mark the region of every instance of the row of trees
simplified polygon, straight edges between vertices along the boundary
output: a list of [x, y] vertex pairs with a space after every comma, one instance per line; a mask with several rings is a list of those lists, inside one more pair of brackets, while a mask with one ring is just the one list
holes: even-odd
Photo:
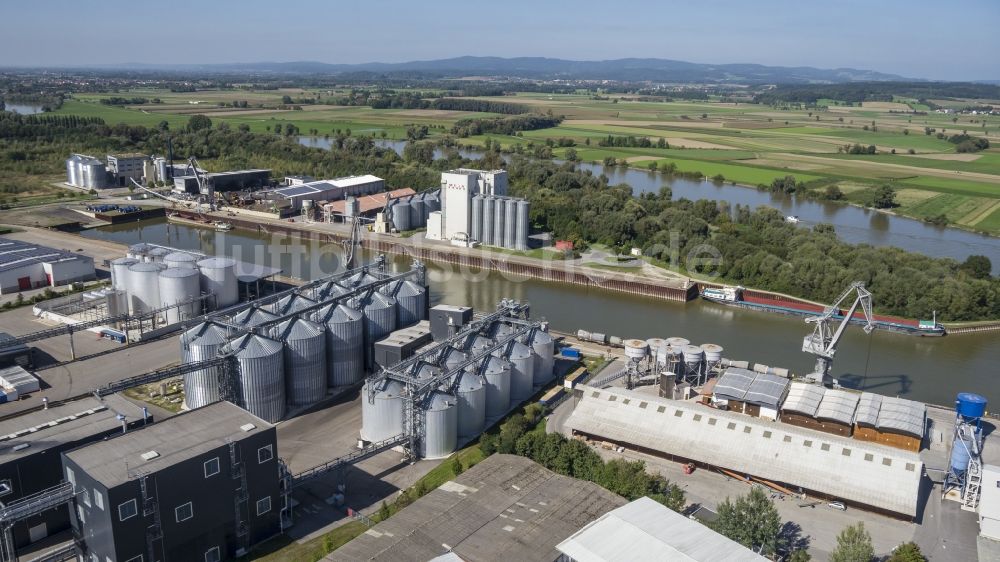
[[506, 117], [467, 119], [462, 119], [455, 122], [451, 130], [452, 134], [462, 138], [484, 134], [492, 134], [511, 135], [517, 132], [542, 129], [558, 126], [562, 122], [562, 117], [536, 114], [529, 114]]
[[598, 145], [602, 147], [617, 147], [660, 148], [665, 149], [670, 147], [664, 138], [660, 138], [655, 142], [651, 141], [648, 137], [624, 136], [617, 136], [610, 135], [599, 140]]
[[965, 98], [976, 99], [1000, 99], [1000, 86], [987, 84], [952, 82], [887, 82], [853, 82], [837, 84], [783, 84], [754, 95], [754, 102], [772, 105], [791, 102], [814, 104], [821, 99], [830, 99], [855, 103], [867, 101], [892, 101], [898, 96], [920, 99]]
[[518, 115], [527, 113], [531, 111], [530, 107], [526, 104], [513, 103], [490, 100], [485, 100], [469, 98], [439, 98], [434, 101], [432, 105], [432, 109], [459, 111], [482, 112], [495, 113], [507, 115]]

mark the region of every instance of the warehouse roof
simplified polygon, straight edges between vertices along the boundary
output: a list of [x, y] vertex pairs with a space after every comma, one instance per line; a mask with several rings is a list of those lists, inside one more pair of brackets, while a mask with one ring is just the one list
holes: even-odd
[[550, 562], [559, 556], [556, 545], [598, 516], [626, 503], [623, 498], [595, 484], [556, 474], [529, 459], [513, 455], [495, 454], [472, 467], [454, 480], [446, 483], [327, 556], [326, 561], [360, 561], [425, 562], [450, 552], [468, 562], [500, 560]]
[[714, 390], [715, 395], [736, 400], [743, 400], [753, 381], [756, 375], [754, 372], [742, 368], [730, 367], [725, 371], [716, 384]]
[[766, 406], [773, 409], [777, 409], [784, 399], [790, 382], [787, 378], [771, 374], [757, 374], [750, 386], [744, 399], [745, 402]]
[[647, 497], [643, 497], [605, 514], [556, 546], [558, 550], [577, 562], [603, 562], [619, 560], [628, 560], [634, 562], [670, 560], [683, 560], [701, 562], [763, 562], [767, 560], [744, 546], [714, 531], [708, 527], [684, 516]]
[[[414, 195], [416, 192], [411, 188], [402, 188], [387, 192], [360, 196], [358, 199], [360, 213], [366, 213], [384, 207], [387, 202], [386, 197], [393, 199]], [[344, 214], [346, 206], [346, 200], [338, 200], [324, 205], [325, 211]]]
[[142, 412], [140, 407], [118, 396], [112, 395], [104, 398], [104, 404], [95, 398], [89, 397], [59, 404], [0, 421], [0, 463], [6, 463], [50, 449], [72, 443], [120, 428], [122, 423], [116, 419], [116, 411], [124, 413], [129, 421], [141, 420]]
[[872, 427], [876, 427], [878, 423], [878, 417], [882, 402], [883, 397], [881, 395], [865, 392], [861, 394], [856, 412], [855, 423], [866, 425]]
[[894, 397], [883, 397], [878, 417], [877, 428], [882, 429], [887, 429], [920, 437], [924, 434], [926, 415], [926, 406], [922, 403]]
[[[151, 473], [214, 449], [225, 446], [230, 442], [272, 429], [273, 425], [226, 401], [220, 401], [198, 409], [188, 411], [147, 427], [140, 431], [131, 432], [109, 440], [91, 444], [69, 452], [66, 456], [92, 477], [109, 488], [129, 480], [129, 470], [141, 470]], [[142, 456], [154, 450], [157, 456], [146, 461]]]
[[580, 385], [583, 396], [565, 425], [576, 431], [620, 442], [627, 443], [752, 475], [909, 516], [915, 516], [919, 497], [922, 462], [917, 454], [869, 442], [864, 442], [786, 424], [779, 423], [622, 389], [598, 389]]
[[822, 401], [820, 404], [815, 417], [822, 419], [826, 419], [849, 425], [853, 423], [860, 396], [858, 393], [835, 389], [825, 389]]
[[789, 387], [788, 395], [782, 406], [782, 411], [788, 411], [806, 415], [811, 417], [815, 416], [824, 395], [824, 390], [822, 387], [812, 384], [800, 382], [792, 382]]
[[0, 244], [0, 272], [6, 271], [38, 263], [50, 263], [71, 260], [91, 260], [88, 257], [70, 252], [10, 239], [1, 239]]

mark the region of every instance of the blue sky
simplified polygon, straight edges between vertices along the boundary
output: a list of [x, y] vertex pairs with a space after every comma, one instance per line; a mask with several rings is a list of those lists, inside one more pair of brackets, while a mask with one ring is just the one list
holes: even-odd
[[580, 60], [651, 57], [710, 63], [759, 63], [768, 65], [864, 68], [924, 79], [1000, 79], [1000, 0], [959, 0], [931, 2], [923, 0], [756, 0], [647, 1], [605, 0], [387, 1], [365, 0], [349, 2], [300, 0], [296, 2], [191, 0], [154, 1], [18, 0], [5, 3], [0, 11], [0, 65], [75, 65], [124, 63], [207, 63], [311, 60], [336, 63], [391, 62], [470, 55], [555, 57]]

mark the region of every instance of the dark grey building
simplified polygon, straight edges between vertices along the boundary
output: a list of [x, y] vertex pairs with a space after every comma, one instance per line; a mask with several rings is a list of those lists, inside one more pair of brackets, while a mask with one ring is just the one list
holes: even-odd
[[[61, 454], [74, 448], [118, 434], [123, 431], [122, 423], [116, 416], [123, 413], [130, 428], [142, 425], [142, 409], [122, 398], [109, 395], [103, 404], [95, 398], [86, 398], [53, 406], [0, 421], [0, 502], [6, 504], [57, 485], [63, 478]], [[15, 524], [12, 530], [15, 546], [19, 548], [48, 536], [71, 528], [68, 508], [64, 505]]]
[[85, 560], [129, 562], [162, 561], [210, 562], [233, 559], [257, 543], [279, 533], [283, 498], [279, 486], [280, 471], [274, 426], [228, 402], [219, 402], [175, 416], [139, 431], [77, 449], [63, 455], [64, 474], [76, 491], [74, 527]]
[[[252, 169], [223, 172], [217, 172], [204, 174], [212, 183], [215, 192], [232, 191], [251, 189], [258, 189], [269, 185], [271, 170], [267, 169]], [[199, 192], [197, 180], [194, 175], [175, 176], [173, 191], [195, 194]]]

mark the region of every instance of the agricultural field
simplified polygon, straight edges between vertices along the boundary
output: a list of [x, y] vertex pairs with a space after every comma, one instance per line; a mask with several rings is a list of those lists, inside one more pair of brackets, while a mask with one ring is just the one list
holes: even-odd
[[[793, 174], [798, 181], [814, 181], [818, 191], [837, 184], [848, 202], [861, 203], [874, 188], [887, 183], [897, 190], [898, 213], [921, 219], [947, 217], [948, 225], [1000, 234], [1000, 210], [993, 206], [1000, 201], [1000, 117], [935, 113], [913, 99], [899, 97], [890, 102], [867, 102], [852, 107], [834, 100], [822, 100], [817, 108], [792, 109], [715, 100], [635, 101], [624, 95], [601, 100], [583, 92], [574, 94], [523, 93], [485, 100], [521, 104], [537, 112], [564, 116], [558, 127], [520, 132], [517, 137], [493, 134], [457, 139], [462, 144], [477, 146], [489, 141], [506, 149], [516, 145], [531, 147], [553, 141], [552, 156], [566, 158], [571, 148], [580, 162], [601, 162], [613, 158], [618, 164], [641, 169], [674, 165], [679, 172], [725, 177], [725, 181], [751, 186], [768, 185], [775, 179]], [[405, 140], [408, 126], [427, 126], [430, 139], [442, 139], [457, 120], [494, 114], [459, 111], [384, 109], [308, 104], [300, 110], [280, 109], [282, 97], [311, 98], [322, 102], [347, 90], [243, 90], [176, 92], [138, 89], [110, 94], [82, 94], [64, 104], [58, 113], [103, 117], [106, 121], [154, 126], [165, 120], [171, 128], [182, 127], [193, 113], [201, 113], [235, 127], [245, 124], [258, 133], [273, 131], [276, 125], [294, 124], [302, 134], [330, 135], [350, 129], [352, 134]], [[958, 153], [947, 136], [964, 133], [990, 140], [991, 148], [975, 153]], [[608, 136], [663, 139], [670, 148], [605, 146]], [[159, 98], [162, 103], [120, 107], [100, 104], [102, 96]], [[876, 154], [847, 154], [854, 145], [875, 146]], [[931, 100], [942, 106], [961, 107], [977, 100]], [[236, 101], [247, 101], [247, 108], [219, 107]]]

